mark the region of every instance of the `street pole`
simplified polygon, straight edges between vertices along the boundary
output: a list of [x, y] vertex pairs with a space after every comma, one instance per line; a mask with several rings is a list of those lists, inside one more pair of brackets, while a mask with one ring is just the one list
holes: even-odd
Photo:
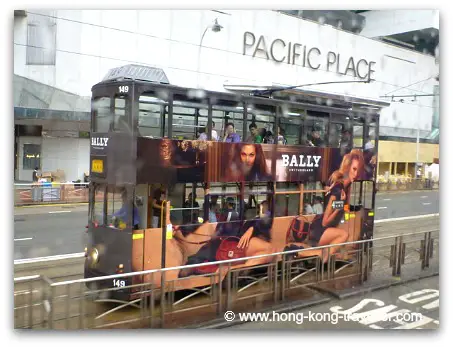
[[199, 81], [200, 61], [201, 63], [201, 53], [202, 43], [205, 35], [207, 31], [211, 26], [207, 26], [204, 31], [201, 38], [199, 46], [198, 54], [197, 71], [197, 88], [200, 88]]

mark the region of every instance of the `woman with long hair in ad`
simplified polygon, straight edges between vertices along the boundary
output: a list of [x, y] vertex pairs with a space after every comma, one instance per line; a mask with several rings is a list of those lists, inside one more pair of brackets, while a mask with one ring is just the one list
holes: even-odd
[[[338, 227], [344, 216], [344, 208], [334, 208], [334, 201], [342, 201], [344, 206], [349, 200], [352, 183], [362, 178], [364, 167], [364, 158], [361, 150], [354, 149], [349, 153], [344, 156], [340, 168], [333, 173], [330, 178], [330, 186], [326, 194], [325, 199], [324, 213], [313, 220], [312, 225], [304, 225], [305, 228], [310, 230], [309, 236], [311, 241], [320, 246], [339, 244], [346, 242], [348, 238], [348, 232]], [[320, 250], [306, 250], [296, 254], [301, 257], [319, 256], [323, 256], [323, 262], [327, 261], [329, 254]], [[307, 247], [306, 243], [295, 242], [286, 247], [284, 251], [299, 249], [303, 249]], [[329, 253], [333, 254], [337, 251], [338, 247], [329, 247]]]
[[255, 144], [241, 143], [243, 144], [232, 145], [226, 153], [228, 159], [223, 162], [226, 163], [225, 171], [225, 180], [228, 182], [243, 181], [247, 182], [256, 181], [261, 181], [263, 182], [272, 180], [272, 176], [268, 172], [268, 168], [264, 154], [263, 147], [259, 144]]

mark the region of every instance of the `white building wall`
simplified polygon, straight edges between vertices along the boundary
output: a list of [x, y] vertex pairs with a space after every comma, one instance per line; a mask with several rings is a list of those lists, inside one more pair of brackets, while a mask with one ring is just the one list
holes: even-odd
[[376, 10], [362, 13], [360, 14], [366, 18], [366, 25], [360, 34], [367, 37], [373, 37], [386, 36], [430, 28], [439, 29], [439, 10], [405, 10]]
[[[224, 82], [239, 83], [294, 85], [319, 82], [353, 80], [352, 76], [339, 75], [334, 71], [326, 71], [326, 58], [329, 51], [339, 53], [341, 70], [345, 70], [349, 57], [354, 57], [356, 64], [359, 59], [376, 62], [373, 82], [369, 84], [337, 84], [309, 87], [308, 89], [376, 99], [401, 87], [414, 83], [412, 87], [397, 90], [401, 94], [423, 93], [432, 94], [435, 81], [431, 79], [421, 83], [416, 83], [439, 73], [434, 57], [394, 46], [313, 22], [271, 11], [228, 10], [226, 15], [206, 10], [63, 10], [55, 12], [57, 17], [57, 57], [55, 66], [25, 66], [26, 47], [15, 45], [14, 73], [78, 95], [89, 96], [93, 85], [101, 80], [109, 69], [131, 63], [148, 65], [163, 68], [171, 83], [187, 87], [201, 87], [212, 90], [224, 91]], [[319, 48], [321, 52], [321, 69], [315, 70], [305, 67], [275, 62], [259, 55], [252, 57], [252, 49], [243, 54], [243, 36], [246, 31], [253, 32], [257, 40], [263, 34], [268, 47], [273, 40], [279, 38], [285, 41]], [[420, 126], [421, 130], [430, 131], [433, 110], [431, 96], [412, 101], [406, 97], [404, 103], [394, 103], [382, 112], [381, 126], [403, 128], [404, 132], [412, 132]], [[26, 19], [16, 19], [14, 41], [22, 44], [26, 41]], [[404, 11], [404, 16], [396, 10], [392, 23], [411, 23], [422, 19], [407, 17], [414, 11]], [[224, 29], [218, 33], [207, 30], [200, 50], [199, 44], [204, 30], [216, 17]], [[422, 18], [434, 18], [424, 11]], [[284, 49], [276, 52], [283, 55]]]
[[64, 171], [66, 181], [74, 181], [78, 179], [83, 179], [83, 173], [89, 171], [89, 139], [75, 138], [48, 138], [44, 137], [42, 143], [42, 171], [55, 171], [59, 169]]

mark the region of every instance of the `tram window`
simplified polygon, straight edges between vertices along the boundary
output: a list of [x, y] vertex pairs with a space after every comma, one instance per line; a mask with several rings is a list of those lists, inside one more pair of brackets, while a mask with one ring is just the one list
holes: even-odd
[[[174, 97], [173, 108], [172, 135], [173, 139], [188, 140], [194, 140], [198, 138], [202, 130], [207, 125], [208, 109], [207, 103], [203, 102], [203, 103], [185, 99], [188, 99], [182, 95], [175, 94]], [[168, 124], [168, 117], [166, 114], [166, 124]]]
[[368, 129], [368, 134], [365, 135], [365, 143], [364, 148], [365, 150], [374, 148], [376, 145], [376, 123], [374, 122], [372, 123], [370, 123]]
[[353, 135], [353, 147], [356, 148], [363, 148], [363, 140], [364, 134], [363, 125], [364, 121], [362, 116], [356, 116], [355, 114], [354, 118]]
[[244, 188], [244, 203], [245, 211], [244, 218], [248, 220], [256, 217], [259, 213], [259, 206], [261, 202], [266, 201], [270, 201], [272, 196], [272, 187], [270, 187], [268, 183], [248, 183]]
[[114, 101], [115, 101], [114, 106], [114, 115], [112, 125], [112, 130], [116, 132], [126, 132], [130, 130], [130, 121], [127, 110], [128, 99], [124, 96], [117, 96]]
[[234, 100], [220, 99], [213, 100], [212, 113], [213, 120], [216, 125], [216, 130], [220, 141], [223, 141], [225, 134], [225, 125], [230, 122], [234, 124], [235, 131], [240, 137], [242, 141], [244, 137], [243, 130], [243, 108], [241, 104]]
[[376, 127], [375, 123], [370, 123], [368, 129], [368, 134], [365, 135], [365, 138], [363, 152], [365, 163], [365, 175], [364, 179], [372, 179], [376, 176], [377, 163], [376, 142]]
[[205, 202], [209, 203], [209, 220], [211, 221], [215, 218], [217, 222], [222, 222], [226, 221], [226, 212], [229, 208], [235, 211], [237, 215], [235, 213], [235, 218], [240, 216], [242, 211], [240, 209], [241, 205], [240, 200], [240, 185], [237, 183], [211, 183], [209, 189], [209, 194]]
[[[311, 111], [307, 111], [308, 115], [304, 117], [301, 140], [302, 145], [310, 146], [315, 147], [326, 147], [326, 132], [328, 121], [328, 116], [326, 113], [319, 116], [310, 116], [315, 112]], [[326, 115], [326, 118], [321, 117], [324, 115]]]
[[[300, 199], [300, 188], [299, 183], [291, 182], [277, 182], [276, 185], [275, 206], [275, 216], [285, 216], [298, 215]], [[280, 194], [284, 192], [287, 194]]]
[[92, 212], [91, 219], [92, 222], [98, 225], [104, 225], [104, 210], [105, 186], [101, 185], [96, 185], [96, 187], [94, 191], [93, 202]]
[[148, 92], [140, 96], [139, 100], [138, 121], [137, 119], [138, 127], [138, 135], [144, 137], [161, 138], [163, 133], [162, 120], [167, 108], [168, 102], [158, 97], [154, 92]]
[[352, 122], [349, 116], [337, 115], [331, 115], [332, 120], [329, 129], [329, 146], [336, 148], [346, 148], [351, 149], [352, 143], [351, 144], [352, 138]]
[[362, 199], [363, 207], [366, 209], [372, 209], [373, 207], [372, 196], [373, 198], [373, 181], [363, 181], [362, 194]]
[[110, 111], [110, 97], [100, 97], [102, 98], [97, 98], [93, 100], [92, 104], [92, 108], [94, 115], [94, 132], [103, 132], [107, 133], [110, 129], [110, 124], [112, 120], [112, 115]]
[[358, 181], [354, 181], [356, 182], [353, 182], [350, 189], [349, 204], [351, 207], [358, 206], [362, 204], [361, 193], [361, 183], [363, 182]]
[[107, 225], [113, 225], [121, 229], [125, 228], [125, 225], [131, 223], [126, 218], [130, 218], [130, 214], [126, 215], [129, 217], [123, 218], [116, 218], [116, 222], [114, 216], [120, 211], [123, 206], [123, 202], [122, 195], [124, 191], [125, 191], [123, 187], [109, 185], [107, 188], [107, 211], [106, 215], [107, 219]]
[[303, 126], [303, 119], [306, 115], [306, 111], [292, 107], [289, 108], [284, 104], [281, 109], [282, 117], [279, 119], [280, 123], [280, 128], [284, 133], [284, 137], [286, 140], [288, 145], [299, 145], [300, 143], [302, 124]]
[[[253, 123], [257, 126], [258, 134], [261, 138], [261, 143], [266, 143], [273, 144], [276, 137], [275, 121], [276, 113], [276, 109], [274, 106], [262, 105], [248, 105], [247, 108], [248, 112], [247, 119], [247, 131], [252, 123]], [[249, 131], [245, 136], [244, 142], [252, 142]]]

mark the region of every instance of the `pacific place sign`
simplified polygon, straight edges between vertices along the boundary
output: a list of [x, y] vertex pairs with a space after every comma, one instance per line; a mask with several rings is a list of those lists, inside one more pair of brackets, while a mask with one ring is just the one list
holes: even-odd
[[279, 38], [275, 39], [269, 44], [262, 34], [257, 40], [256, 35], [250, 32], [245, 32], [243, 36], [243, 55], [248, 55], [265, 57], [268, 60], [272, 60], [278, 63], [283, 63], [307, 67], [316, 70], [334, 71], [338, 74], [343, 75], [347, 75], [351, 72], [353, 77], [357, 77], [363, 80], [373, 80], [373, 68], [376, 62], [363, 59], [355, 59], [352, 56], [348, 58], [346, 65], [340, 63], [340, 53], [330, 51], [326, 53], [315, 47], [310, 47], [299, 43], [287, 42]]

